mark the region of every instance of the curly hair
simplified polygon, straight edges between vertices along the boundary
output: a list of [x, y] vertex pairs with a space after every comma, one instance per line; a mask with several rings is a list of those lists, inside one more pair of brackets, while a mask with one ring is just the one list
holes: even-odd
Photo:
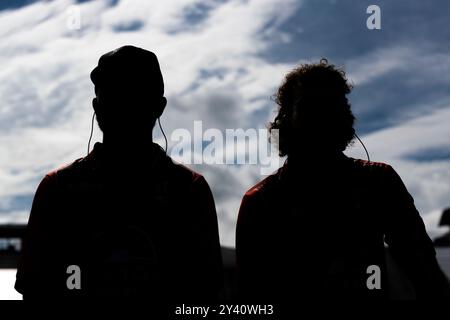
[[278, 146], [280, 156], [288, 156], [293, 150], [298, 149], [298, 137], [295, 130], [296, 115], [300, 115], [301, 125], [304, 133], [317, 135], [319, 125], [327, 136], [328, 146], [343, 151], [352, 142], [355, 132], [353, 127], [355, 118], [351, 111], [351, 107], [346, 96], [352, 89], [352, 85], [348, 82], [345, 72], [331, 64], [325, 59], [321, 59], [319, 63], [303, 64], [289, 72], [273, 98], [278, 105], [278, 113], [273, 121], [269, 125], [269, 130], [279, 129]]

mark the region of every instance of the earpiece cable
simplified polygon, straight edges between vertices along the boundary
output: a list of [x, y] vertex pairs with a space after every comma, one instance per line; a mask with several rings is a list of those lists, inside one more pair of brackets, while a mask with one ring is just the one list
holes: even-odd
[[94, 123], [95, 113], [94, 111], [92, 118], [91, 125], [90, 137], [89, 138], [87, 150], [87, 154], [89, 154], [90, 150], [90, 145], [93, 134]]
[[161, 131], [161, 132], [163, 135], [165, 142], [165, 151], [167, 154], [168, 144], [167, 138], [161, 124], [159, 116], [157, 119], [159, 127]]
[[[91, 126], [90, 136], [89, 138], [87, 150], [87, 154], [89, 154], [90, 150], [90, 145], [93, 134], [94, 122], [95, 116], [95, 112], [94, 112], [92, 117]], [[165, 151], [167, 154], [168, 143], [167, 138], [161, 124], [160, 119], [159, 117], [158, 120], [158, 124], [161, 131], [163, 135], [165, 142]]]
[[363, 147], [366, 153], [368, 161], [370, 161], [370, 157], [368, 151], [366, 147], [362, 141], [356, 133], [354, 134], [355, 136], [359, 141]]

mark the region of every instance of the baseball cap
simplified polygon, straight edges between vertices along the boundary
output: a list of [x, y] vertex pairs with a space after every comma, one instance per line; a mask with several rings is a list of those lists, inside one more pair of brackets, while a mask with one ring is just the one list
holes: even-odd
[[153, 93], [163, 96], [164, 92], [164, 84], [162, 75], [157, 57], [153, 52], [134, 46], [126, 45], [109, 52], [101, 56], [96, 67], [91, 72], [90, 77], [95, 86], [107, 86], [136, 85], [147, 88]]

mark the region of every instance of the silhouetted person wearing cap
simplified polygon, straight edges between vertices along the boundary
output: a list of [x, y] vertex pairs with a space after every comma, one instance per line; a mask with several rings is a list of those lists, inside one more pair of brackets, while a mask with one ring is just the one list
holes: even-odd
[[[96, 143], [92, 152], [68, 165], [47, 174], [40, 184], [34, 198], [23, 248], [23, 256], [17, 274], [16, 289], [27, 298], [115, 297], [144, 298], [150, 303], [200, 301], [214, 300], [222, 286], [222, 264], [214, 199], [207, 183], [201, 175], [173, 162], [159, 146], [152, 141], [152, 131], [156, 121], [161, 115], [166, 105], [163, 80], [157, 58], [152, 52], [131, 46], [124, 46], [102, 56], [91, 74], [96, 94], [93, 104], [98, 124], [103, 133], [103, 143]], [[81, 283], [77, 284], [76, 271], [69, 266], [79, 267]]]
[[[438, 247], [450, 247], [450, 231], [448, 231], [448, 232], [434, 240], [434, 245]], [[443, 211], [439, 224], [439, 226], [450, 226], [450, 208], [448, 208]]]
[[[413, 284], [416, 298], [444, 297], [448, 289], [448, 284], [436, 261], [433, 245], [425, 230], [423, 222], [414, 205], [413, 199], [392, 167], [386, 164], [350, 158], [342, 154], [354, 137], [354, 118], [347, 97], [351, 90], [344, 73], [323, 59], [319, 64], [304, 64], [289, 73], [277, 92], [276, 101], [279, 106], [278, 113], [269, 128], [279, 130], [278, 145], [281, 157], [287, 155], [287, 161], [279, 170], [250, 189], [243, 198], [238, 218], [236, 248], [240, 296], [250, 300], [259, 299], [266, 301], [295, 301], [300, 304], [305, 299], [384, 299], [388, 297], [389, 285], [386, 280], [386, 269], [384, 243], [388, 245], [392, 255]], [[380, 282], [368, 278], [375, 273], [369, 266], [380, 267]]]

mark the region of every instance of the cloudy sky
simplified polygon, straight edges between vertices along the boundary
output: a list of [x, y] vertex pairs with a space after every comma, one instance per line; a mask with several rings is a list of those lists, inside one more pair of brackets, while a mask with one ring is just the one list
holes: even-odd
[[[0, 2], [0, 222], [26, 222], [36, 187], [46, 172], [85, 155], [92, 113], [93, 86], [90, 82], [89, 75], [100, 55], [122, 45], [131, 44], [151, 50], [158, 55], [165, 80], [168, 106], [161, 120], [168, 137], [175, 129], [184, 128], [192, 132], [194, 120], [203, 120], [203, 128], [263, 128], [274, 115], [275, 105], [270, 99], [286, 72], [298, 64], [326, 57], [333, 63], [344, 67], [355, 87], [350, 98], [357, 120], [357, 129], [369, 150], [373, 160], [391, 163], [402, 177], [413, 196], [432, 236], [444, 231], [436, 227], [441, 210], [450, 204], [450, 28], [448, 24], [450, 2], [446, 0], [423, 1], [279, 0], [172, 0], [156, 1], [126, 0], [65, 0], [45, 1], [7, 0]], [[205, 176], [213, 191], [219, 216], [222, 244], [233, 245], [236, 216], [243, 193], [262, 178], [258, 166], [197, 165], [192, 167]], [[367, 7], [375, 3], [381, 7], [381, 30], [370, 30], [366, 27]], [[365, 158], [361, 146], [356, 144], [346, 152], [352, 156]], [[93, 139], [101, 142], [101, 134], [96, 126]], [[155, 129], [155, 139], [162, 144], [161, 134]]]

